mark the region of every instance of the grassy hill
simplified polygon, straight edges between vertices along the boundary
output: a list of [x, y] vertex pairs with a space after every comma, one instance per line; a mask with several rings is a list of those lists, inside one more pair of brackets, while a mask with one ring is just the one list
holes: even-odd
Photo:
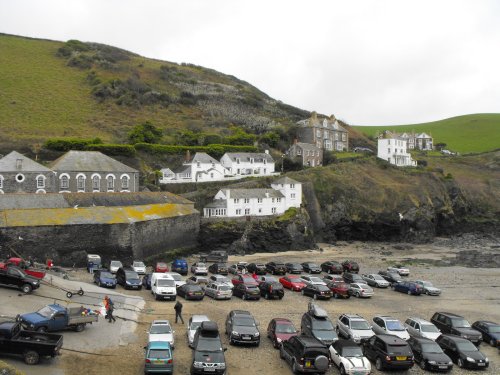
[[354, 129], [368, 136], [375, 136], [380, 132], [384, 130], [390, 130], [398, 132], [425, 132], [432, 135], [434, 139], [434, 144], [441, 143], [446, 143], [448, 149], [464, 153], [490, 151], [500, 147], [500, 114], [470, 114], [427, 123], [392, 126], [353, 126]]

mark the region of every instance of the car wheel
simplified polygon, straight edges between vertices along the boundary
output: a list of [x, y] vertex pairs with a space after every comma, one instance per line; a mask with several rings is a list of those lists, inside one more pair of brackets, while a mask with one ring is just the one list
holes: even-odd
[[383, 369], [383, 365], [381, 360], [382, 359], [378, 358], [376, 360], [375, 366], [377, 370], [381, 371]]
[[43, 333], [47, 332], [47, 328], [43, 326], [41, 327], [40, 327], [35, 331], [42, 333]]
[[358, 293], [357, 291], [355, 295], [358, 299], [360, 296], [359, 291]]
[[24, 284], [21, 289], [23, 293], [27, 294], [31, 293], [32, 289], [32, 286], [29, 284]]
[[342, 375], [346, 375], [346, 373], [345, 369], [343, 365], [341, 365], [340, 368], [340, 374]]
[[334, 297], [333, 295], [334, 299], [338, 299], [338, 297], [339, 297], [337, 293], [334, 293]]
[[243, 300], [246, 300], [246, 294], [243, 294], [242, 297]]
[[314, 300], [317, 300], [318, 299], [318, 295], [316, 294], [314, 294], [313, 297]]
[[293, 361], [292, 368], [292, 372], [295, 374], [297, 374], [299, 371], [298, 367], [296, 363], [295, 358]]
[[267, 293], [265, 293], [265, 299], [269, 299], [269, 294]]
[[457, 365], [461, 368], [463, 368], [464, 367], [464, 363], [462, 359], [460, 357], [457, 362]]
[[26, 350], [28, 351], [24, 352], [23, 357], [26, 364], [30, 365], [34, 365], [38, 363], [39, 361], [40, 356], [39, 355], [36, 351], [30, 350]]
[[303, 289], [302, 288], [301, 293], [304, 297], [305, 295], [305, 293]]
[[426, 370], [426, 364], [425, 359], [421, 358], [423, 359], [418, 363], [421, 369]]
[[411, 295], [412, 294], [410, 290], [408, 290], [407, 293], [409, 295]]
[[282, 359], [286, 358], [284, 356], [283, 350], [284, 352], [283, 346], [280, 346], [279, 353], [280, 351], [279, 355], [281, 359]]
[[85, 328], [85, 324], [81, 323], [81, 324], [76, 325], [75, 330], [77, 332], [82, 332]]

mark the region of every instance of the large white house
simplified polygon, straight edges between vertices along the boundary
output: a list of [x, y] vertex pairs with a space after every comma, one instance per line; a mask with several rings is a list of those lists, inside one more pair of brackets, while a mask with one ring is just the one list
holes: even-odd
[[214, 201], [204, 207], [204, 217], [231, 217], [254, 216], [279, 215], [284, 213], [289, 207], [300, 207], [302, 199], [302, 194], [301, 183], [285, 176], [271, 184], [272, 189], [222, 189], [214, 196]]
[[391, 136], [392, 137], [382, 138], [378, 138], [378, 146], [377, 157], [381, 159], [385, 160], [394, 165], [399, 166], [416, 166], [416, 161], [413, 160], [410, 153], [407, 152], [407, 141], [399, 137]]
[[275, 171], [275, 164], [274, 160], [267, 150], [263, 153], [225, 153], [222, 157], [220, 161], [223, 167], [227, 169], [232, 176], [248, 176], [252, 175], [257, 176], [273, 175]]
[[177, 183], [200, 182], [207, 182], [224, 180], [225, 176], [229, 172], [221, 164], [221, 163], [206, 153], [201, 152], [197, 152], [191, 160], [184, 162], [182, 168], [176, 172], [172, 172], [168, 167], [160, 170], [162, 174], [159, 181], [161, 183]]

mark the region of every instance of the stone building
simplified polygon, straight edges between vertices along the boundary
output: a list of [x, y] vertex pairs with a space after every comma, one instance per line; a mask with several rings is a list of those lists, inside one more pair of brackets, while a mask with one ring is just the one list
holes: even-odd
[[303, 166], [309, 166], [313, 167], [322, 165], [323, 161], [323, 149], [317, 147], [313, 144], [299, 142], [295, 142], [287, 151], [286, 153], [291, 159], [296, 160], [300, 160]]
[[332, 114], [330, 117], [321, 119], [317, 116], [316, 112], [313, 112], [310, 118], [302, 120], [297, 123], [299, 126], [297, 133], [300, 142], [312, 144], [319, 148], [330, 151], [347, 151], [349, 148], [349, 138], [348, 131], [340, 125], [336, 118]]
[[55, 192], [56, 187], [55, 183], [56, 177], [55, 173], [50, 169], [34, 161], [15, 151], [13, 151], [0, 160], [0, 194], [9, 193], [40, 193]]

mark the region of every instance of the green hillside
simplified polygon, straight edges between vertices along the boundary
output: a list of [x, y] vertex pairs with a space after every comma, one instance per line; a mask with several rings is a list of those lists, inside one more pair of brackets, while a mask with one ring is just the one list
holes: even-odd
[[380, 131], [389, 130], [399, 132], [425, 132], [432, 135], [434, 139], [434, 144], [441, 143], [446, 143], [448, 149], [462, 153], [479, 152], [489, 151], [495, 149], [500, 148], [500, 114], [471, 114], [427, 123], [392, 126], [353, 126], [354, 129], [369, 136], [376, 136]]

